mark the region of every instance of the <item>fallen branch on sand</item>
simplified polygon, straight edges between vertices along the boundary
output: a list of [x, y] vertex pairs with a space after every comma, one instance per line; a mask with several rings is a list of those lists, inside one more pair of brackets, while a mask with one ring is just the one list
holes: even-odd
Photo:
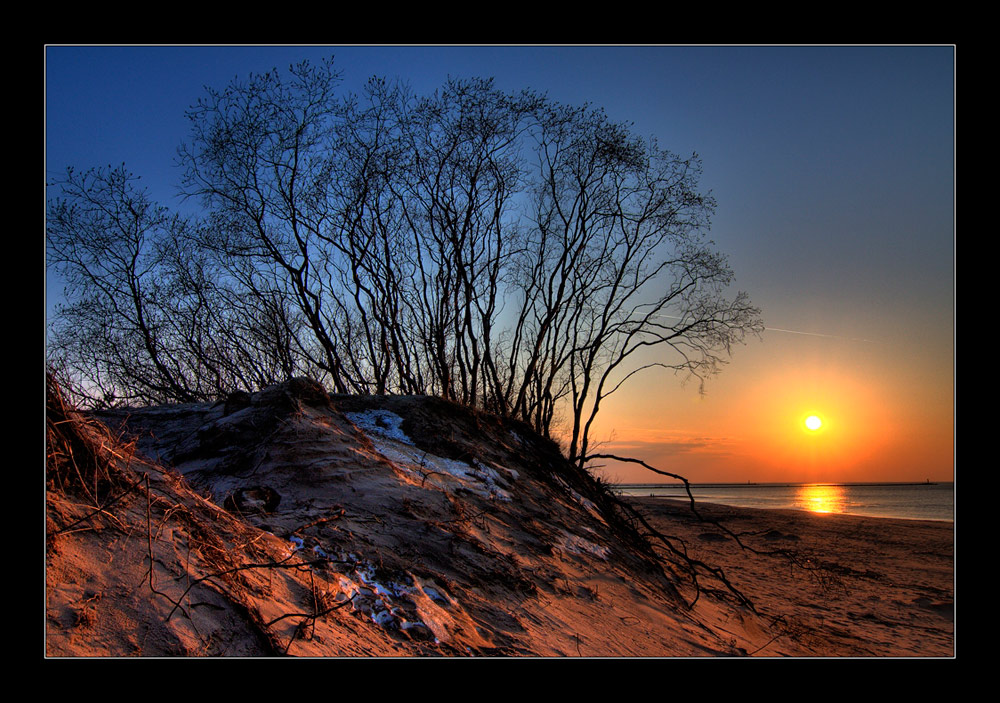
[[[613, 495], [609, 494], [616, 505], [641, 524], [643, 528], [673, 555], [681, 560], [691, 576], [696, 595], [688, 607], [693, 607], [700, 595], [702, 587], [698, 580], [699, 571], [709, 574], [723, 584], [728, 591], [742, 604], [754, 612], [757, 612], [751, 600], [731, 583], [721, 568], [712, 566], [687, 554], [686, 548], [681, 541], [682, 549], [674, 545], [673, 539], [652, 527], [642, 514], [632, 506]], [[636, 463], [658, 474], [674, 478], [683, 482], [690, 501], [691, 510], [699, 520], [715, 524], [739, 541], [735, 534], [713, 521], [705, 519], [697, 510], [689, 482], [682, 476], [654, 468], [642, 460], [609, 454], [591, 454], [586, 457], [586, 462], [595, 459], [610, 459], [623, 462]]]
[[[684, 485], [691, 511], [699, 521], [712, 525], [733, 539], [741, 549], [757, 555], [786, 558], [792, 566], [808, 572], [825, 588], [836, 584], [840, 581], [819, 563], [794, 550], [786, 549], [761, 550], [746, 544], [741, 538], [741, 534], [734, 532], [716, 520], [708, 518], [698, 511], [689, 481], [683, 476], [656, 468], [639, 459], [602, 453], [587, 455], [586, 461], [597, 459], [608, 459], [621, 462], [638, 464], [655, 473], [681, 481]], [[615, 496], [611, 496], [618, 506], [642, 525], [652, 537], [665, 546], [674, 555], [680, 558], [688, 568], [691, 575], [696, 594], [691, 606], [697, 601], [701, 588], [697, 579], [698, 569], [701, 569], [717, 579], [745, 606], [756, 612], [752, 602], [728, 580], [721, 568], [711, 566], [688, 555], [683, 541], [677, 540], [685, 548], [678, 548], [671, 540], [677, 538], [672, 538], [653, 528], [635, 507], [619, 499]]]

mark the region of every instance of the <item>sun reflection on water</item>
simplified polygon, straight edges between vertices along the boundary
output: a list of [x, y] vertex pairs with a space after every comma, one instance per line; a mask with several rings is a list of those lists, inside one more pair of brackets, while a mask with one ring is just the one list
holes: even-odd
[[845, 512], [847, 505], [847, 500], [845, 492], [842, 486], [830, 485], [807, 485], [799, 487], [795, 499], [798, 508], [817, 513], [840, 513]]

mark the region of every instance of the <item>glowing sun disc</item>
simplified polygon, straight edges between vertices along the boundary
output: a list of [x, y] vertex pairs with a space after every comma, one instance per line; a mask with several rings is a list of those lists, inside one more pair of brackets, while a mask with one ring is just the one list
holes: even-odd
[[819, 429], [822, 425], [822, 421], [819, 417], [815, 415], [811, 415], [805, 419], [805, 424], [808, 429], [815, 431]]

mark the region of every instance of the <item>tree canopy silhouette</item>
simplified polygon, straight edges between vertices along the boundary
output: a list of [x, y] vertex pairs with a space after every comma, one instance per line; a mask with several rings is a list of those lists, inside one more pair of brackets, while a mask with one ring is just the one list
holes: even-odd
[[202, 97], [188, 112], [192, 131], [179, 152], [184, 193], [204, 205], [199, 217], [181, 217], [150, 201], [125, 167], [66, 172], [48, 209], [48, 264], [67, 280], [67, 299], [50, 326], [49, 362], [86, 392], [85, 403], [135, 404], [206, 400], [307, 374], [340, 393], [434, 394], [526, 421], [546, 437], [564, 428], [569, 459], [586, 461], [594, 421], [604, 400], [643, 371], [657, 366], [703, 379], [717, 372], [735, 344], [761, 329], [759, 312], [744, 293], [728, 294], [733, 272], [706, 237], [715, 201], [699, 189], [700, 159], [674, 155], [590, 106], [566, 106], [530, 91], [504, 93], [490, 79], [450, 80], [431, 96], [416, 96], [404, 84], [374, 78], [357, 94], [339, 94], [340, 77], [331, 61], [251, 76]]

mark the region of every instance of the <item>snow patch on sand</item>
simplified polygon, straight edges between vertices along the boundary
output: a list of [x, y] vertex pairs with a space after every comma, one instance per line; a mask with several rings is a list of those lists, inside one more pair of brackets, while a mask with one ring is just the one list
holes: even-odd
[[403, 418], [390, 411], [378, 409], [373, 409], [362, 412], [345, 413], [348, 419], [366, 434], [378, 436], [412, 446], [413, 442], [402, 430]]
[[[444, 474], [456, 479], [465, 488], [493, 500], [508, 502], [512, 500], [512, 494], [501, 486], [503, 479], [496, 469], [476, 459], [471, 463], [440, 457], [418, 449], [400, 428], [403, 419], [390, 412], [382, 410], [348, 414], [349, 419], [367, 434], [378, 452], [395, 465], [423, 483], [433, 474]], [[515, 480], [518, 476], [516, 471], [505, 469]]]
[[400, 578], [392, 578], [378, 570], [374, 564], [351, 553], [342, 556], [353, 562], [351, 574], [338, 574], [340, 591], [335, 598], [340, 602], [350, 601], [353, 611], [386, 629], [396, 629], [411, 632], [439, 642], [449, 637], [437, 609], [452, 607], [452, 601], [438, 589], [423, 583], [408, 574], [402, 574]]
[[607, 523], [595, 503], [583, 496], [569, 485], [560, 475], [553, 476], [574, 501], [590, 513], [594, 517], [602, 523]]
[[579, 554], [588, 553], [595, 555], [602, 559], [607, 560], [611, 554], [611, 550], [601, 545], [598, 545], [577, 535], [564, 533], [560, 539], [560, 544], [563, 549], [567, 551]]

